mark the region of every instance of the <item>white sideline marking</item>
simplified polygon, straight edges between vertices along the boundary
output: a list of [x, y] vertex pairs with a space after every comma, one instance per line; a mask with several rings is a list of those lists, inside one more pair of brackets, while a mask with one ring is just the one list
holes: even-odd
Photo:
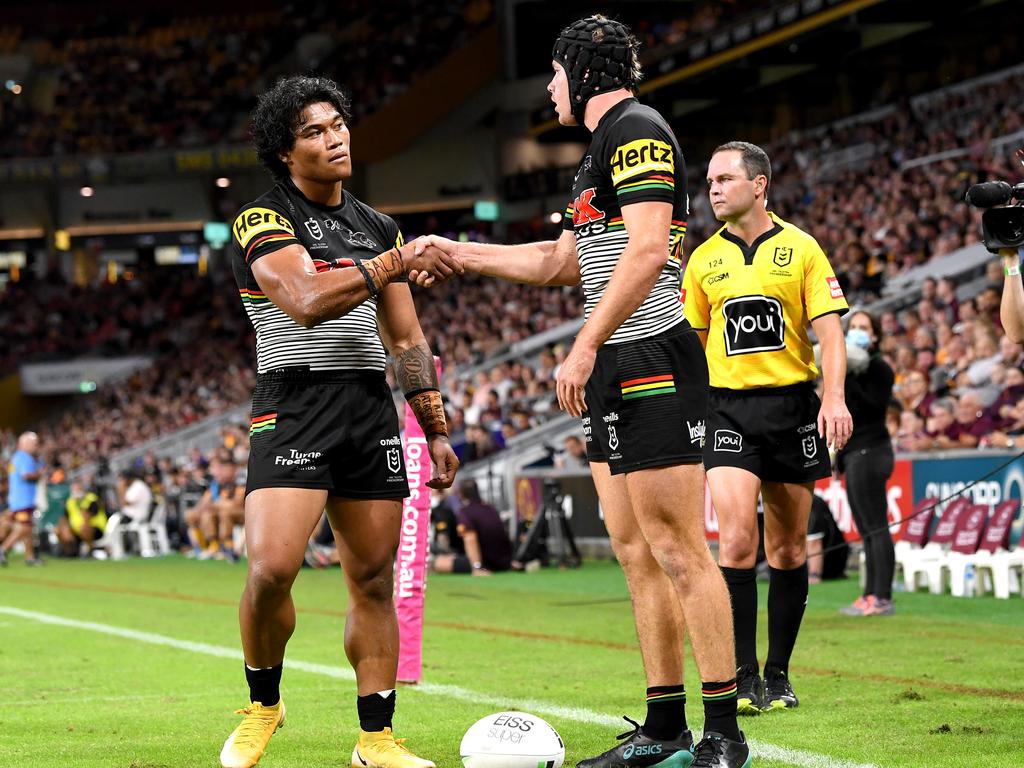
[[[423, 683], [406, 690], [504, 709], [512, 707], [574, 721], [617, 728], [621, 726], [621, 719], [587, 709], [561, 706], [544, 701], [495, 696], [451, 685]], [[236, 649], [177, 639], [161, 635], [98, 623], [82, 621], [0, 605], [0, 613], [42, 623], [90, 631], [153, 645], [168, 647], [216, 657], [242, 661], [242, 653]], [[750, 745], [754, 756], [804, 768], [878, 768], [871, 764], [857, 763], [815, 753], [781, 747], [762, 742], [751, 741]], [[355, 676], [351, 669], [288, 659], [286, 667], [326, 677], [354, 682]]]

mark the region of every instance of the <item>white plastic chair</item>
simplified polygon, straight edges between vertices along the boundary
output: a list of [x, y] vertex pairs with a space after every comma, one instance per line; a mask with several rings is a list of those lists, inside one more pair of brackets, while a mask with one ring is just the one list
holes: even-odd
[[94, 549], [101, 549], [106, 551], [111, 559], [116, 560], [126, 559], [126, 553], [124, 539], [124, 535], [126, 527], [124, 516], [120, 513], [113, 513], [109, 517], [102, 537], [94, 541]]
[[161, 499], [154, 507], [146, 521], [132, 521], [125, 526], [126, 530], [135, 533], [138, 538], [140, 555], [145, 558], [168, 555], [170, 551], [170, 546], [166, 528], [166, 507]]
[[[914, 556], [912, 553], [921, 551], [927, 542], [935, 515], [935, 507], [939, 500], [934, 497], [926, 497], [916, 504], [899, 539], [894, 544], [895, 563], [894, 580], [898, 579], [897, 573], [901, 574], [905, 580], [906, 570], [903, 563]], [[862, 588], [866, 577], [866, 555], [862, 549], [860, 559]]]
[[[950, 549], [943, 559], [928, 564], [928, 579], [930, 591], [934, 594], [943, 594], [948, 580], [953, 596], [964, 597], [967, 590], [966, 577], [969, 562], [976, 555], [988, 518], [989, 506], [981, 504], [972, 504], [960, 516], [953, 537]], [[971, 584], [970, 590], [973, 595], [975, 585]]]
[[968, 499], [958, 498], [948, 504], [928, 541], [922, 548], [903, 552], [898, 560], [903, 569], [906, 591], [914, 591], [920, 586], [929, 586], [927, 579], [930, 564], [942, 561], [951, 542], [960, 516], [971, 504]]
[[1011, 550], [1009, 544], [1012, 525], [1021, 510], [1021, 499], [1010, 499], [999, 504], [993, 514], [978, 552], [973, 559], [975, 572], [974, 587], [976, 591], [992, 591], [998, 599], [1008, 599], [1012, 593], [1024, 594], [1022, 583], [1024, 572], [1024, 541], [1015, 549]]

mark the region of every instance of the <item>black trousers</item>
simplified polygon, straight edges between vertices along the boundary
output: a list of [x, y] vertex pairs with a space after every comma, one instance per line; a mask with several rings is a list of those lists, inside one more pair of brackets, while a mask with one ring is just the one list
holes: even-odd
[[895, 560], [892, 536], [888, 527], [886, 483], [894, 468], [894, 455], [891, 445], [883, 443], [874, 446], [858, 449], [844, 455], [843, 462], [845, 468], [847, 493], [855, 523], [863, 539], [866, 562], [866, 578], [864, 595], [872, 594], [880, 598], [890, 599]]

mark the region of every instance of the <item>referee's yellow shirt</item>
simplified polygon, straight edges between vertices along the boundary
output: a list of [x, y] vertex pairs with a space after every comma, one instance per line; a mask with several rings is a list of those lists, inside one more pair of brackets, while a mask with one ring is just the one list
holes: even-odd
[[684, 275], [682, 296], [686, 318], [696, 330], [708, 330], [707, 353], [711, 386], [735, 390], [786, 386], [815, 379], [818, 373], [807, 328], [809, 321], [830, 313], [844, 314], [850, 309], [825, 254], [812, 236], [770, 213], [774, 226], [749, 245], [723, 228], [696, 249], [691, 256]]

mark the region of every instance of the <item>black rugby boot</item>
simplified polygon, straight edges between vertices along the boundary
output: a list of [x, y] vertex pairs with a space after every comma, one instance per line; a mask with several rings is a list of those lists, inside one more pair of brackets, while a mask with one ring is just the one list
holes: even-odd
[[693, 759], [693, 738], [690, 730], [685, 730], [676, 740], [658, 740], [644, 734], [640, 725], [628, 717], [623, 718], [634, 726], [632, 730], [619, 735], [620, 743], [598, 756], [577, 762], [577, 768], [652, 768], [656, 766], [664, 768], [689, 768]]
[[733, 741], [716, 732], [708, 731], [694, 749], [694, 757], [691, 768], [749, 768], [753, 762], [744, 734], [740, 733], [741, 741]]

